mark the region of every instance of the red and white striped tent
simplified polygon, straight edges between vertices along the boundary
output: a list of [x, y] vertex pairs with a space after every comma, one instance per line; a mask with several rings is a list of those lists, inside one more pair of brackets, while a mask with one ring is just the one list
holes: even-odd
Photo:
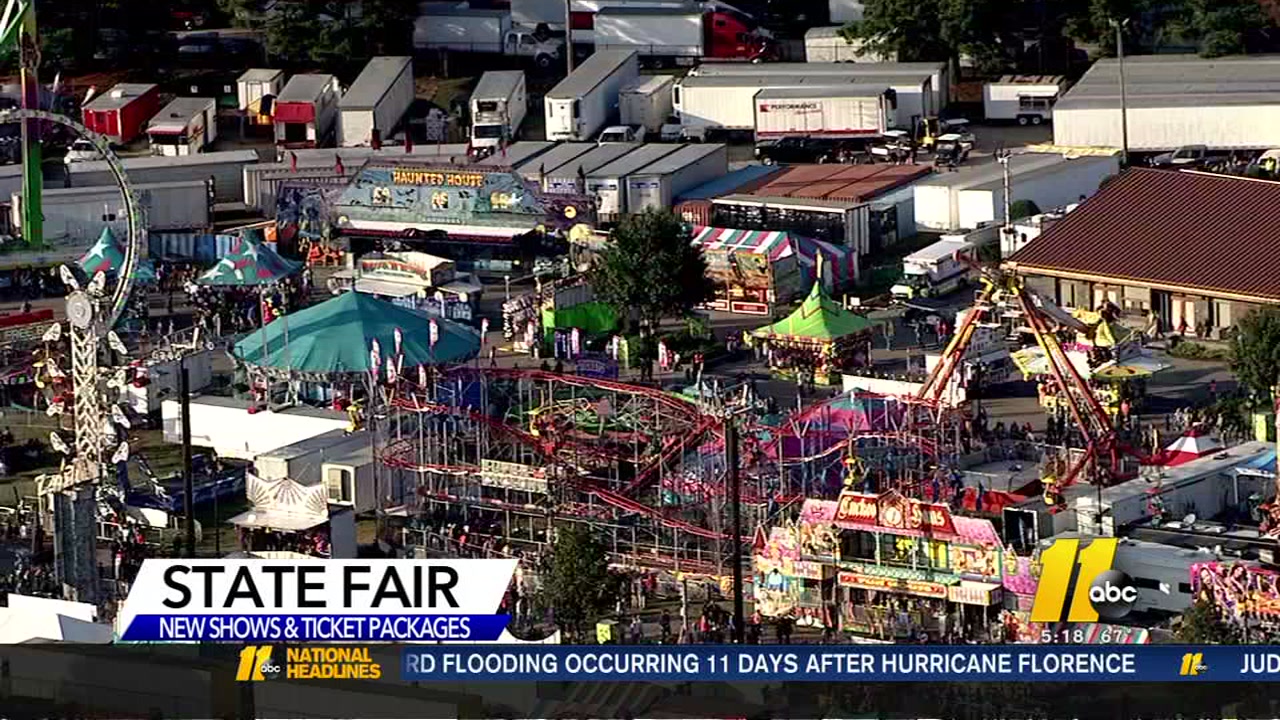
[[1154, 458], [1156, 464], [1167, 466], [1176, 466], [1218, 451], [1224, 448], [1221, 442], [1202, 427], [1197, 426], [1190, 429]]

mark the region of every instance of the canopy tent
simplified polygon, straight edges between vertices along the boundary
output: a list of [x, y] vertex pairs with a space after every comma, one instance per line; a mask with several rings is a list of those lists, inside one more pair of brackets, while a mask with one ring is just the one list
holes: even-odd
[[786, 318], [770, 325], [752, 331], [753, 336], [759, 338], [778, 338], [796, 341], [830, 342], [841, 338], [866, 332], [881, 324], [845, 309], [842, 305], [831, 298], [818, 283], [814, 283], [812, 290], [804, 302]]
[[823, 267], [829, 269], [829, 276], [823, 279], [827, 286], [842, 287], [855, 277], [856, 256], [844, 248], [818, 240], [782, 231], [728, 229], [708, 226], [694, 226], [692, 235], [694, 243], [703, 249], [713, 270], [716, 255], [729, 256], [741, 253], [759, 256], [771, 262], [793, 257], [797, 259], [802, 270], [803, 283], [808, 284], [814, 279], [818, 255], [823, 258]]
[[[104, 272], [109, 276], [114, 276], [125, 263], [125, 249], [109, 228], [104, 228], [97, 241], [79, 260], [80, 267], [91, 278], [99, 272]], [[155, 284], [157, 277], [154, 266], [149, 258], [140, 258], [135, 266], [133, 278], [136, 283]]]
[[612, 332], [619, 327], [616, 311], [608, 304], [597, 301], [590, 301], [571, 306], [557, 309], [549, 306], [542, 309], [542, 326], [546, 335], [546, 339], [550, 341], [556, 329], [564, 329], [577, 328], [588, 335], [593, 335]]
[[245, 233], [233, 240], [228, 251], [215, 266], [200, 276], [196, 282], [203, 285], [239, 287], [270, 285], [292, 275], [302, 269], [302, 263], [284, 258], [256, 238], [258, 233]]
[[[378, 341], [384, 358], [391, 358], [395, 353], [397, 329], [402, 337], [403, 367], [454, 363], [476, 357], [480, 347], [480, 334], [472, 328], [399, 306], [363, 293], [347, 292], [322, 303], [279, 318], [247, 336], [235, 345], [235, 355], [249, 365], [304, 374], [324, 375], [370, 372], [372, 341]], [[438, 339], [431, 343], [430, 325], [436, 323]]]
[[1152, 464], [1170, 467], [1180, 465], [1224, 449], [1222, 443], [1216, 438], [1211, 436], [1208, 431], [1198, 425], [1191, 428], [1161, 452], [1152, 458]]

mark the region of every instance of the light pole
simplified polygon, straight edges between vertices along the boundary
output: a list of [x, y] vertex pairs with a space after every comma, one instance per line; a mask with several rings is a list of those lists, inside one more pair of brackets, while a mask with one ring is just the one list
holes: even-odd
[[1127, 105], [1123, 39], [1123, 31], [1129, 24], [1129, 19], [1122, 20], [1112, 20], [1110, 24], [1114, 27], [1117, 47], [1117, 53], [1119, 68], [1119, 78], [1120, 100], [1122, 152], [1121, 159], [1123, 165], [1128, 166], [1128, 154]]

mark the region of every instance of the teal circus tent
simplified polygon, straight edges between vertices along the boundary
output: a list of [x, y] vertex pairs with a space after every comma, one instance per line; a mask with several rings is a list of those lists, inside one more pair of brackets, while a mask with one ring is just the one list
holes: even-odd
[[[99, 272], [103, 272], [113, 278], [125, 262], [125, 251], [123, 246], [116, 238], [110, 228], [104, 228], [96, 243], [79, 260], [80, 268], [91, 278]], [[135, 266], [133, 279], [137, 282], [153, 284], [156, 280], [156, 272], [149, 258], [140, 258]]]
[[196, 279], [198, 284], [216, 286], [242, 287], [268, 285], [275, 283], [299, 271], [302, 267], [301, 263], [283, 258], [268, 246], [251, 236], [241, 236], [232, 240], [231, 247], [215, 266]]
[[[476, 357], [480, 347], [480, 333], [467, 326], [436, 317], [439, 337], [433, 349], [430, 340], [430, 316], [357, 292], [347, 292], [322, 303], [277, 319], [261, 330], [250, 333], [235, 346], [235, 355], [249, 365], [305, 374], [365, 373], [370, 370], [372, 342], [377, 339], [383, 357], [389, 360], [394, 353], [396, 329], [400, 330], [402, 338], [403, 367], [406, 371], [414, 366], [457, 363]], [[267, 350], [263, 352], [264, 337]]]

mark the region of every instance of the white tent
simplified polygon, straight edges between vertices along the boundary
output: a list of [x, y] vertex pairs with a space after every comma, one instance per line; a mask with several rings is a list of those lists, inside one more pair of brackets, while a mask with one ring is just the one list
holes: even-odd
[[112, 626], [93, 622], [92, 618], [96, 617], [96, 609], [93, 605], [12, 594], [8, 594], [9, 607], [0, 608], [0, 645], [36, 643], [110, 644], [114, 638]]

